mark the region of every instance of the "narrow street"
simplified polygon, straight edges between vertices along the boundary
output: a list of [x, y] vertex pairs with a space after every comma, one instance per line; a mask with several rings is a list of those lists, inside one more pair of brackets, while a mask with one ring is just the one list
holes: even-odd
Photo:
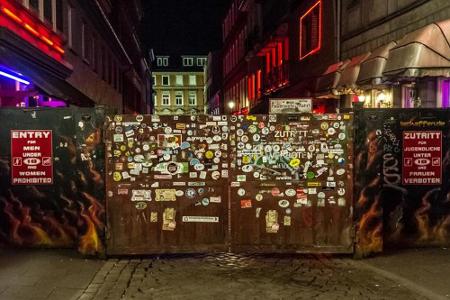
[[[384, 256], [363, 260], [354, 260], [349, 257], [336, 257], [313, 255], [240, 255], [228, 253], [221, 253], [214, 255], [170, 255], [133, 259], [110, 259], [106, 260], [84, 259], [72, 251], [62, 250], [38, 250], [4, 251], [0, 252], [0, 300], [42, 299], [220, 299], [449, 299], [450, 289], [446, 283], [450, 270], [450, 261], [449, 250], [431, 250], [409, 251], [392, 256]], [[411, 259], [417, 260], [420, 256], [424, 259], [409, 268], [417, 274], [396, 273], [397, 268], [406, 271]]]

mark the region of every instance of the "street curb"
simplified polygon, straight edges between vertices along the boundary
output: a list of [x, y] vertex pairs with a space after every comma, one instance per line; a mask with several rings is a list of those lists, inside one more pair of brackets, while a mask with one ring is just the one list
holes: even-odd
[[434, 300], [449, 300], [449, 298], [441, 295], [437, 294], [431, 290], [405, 278], [396, 274], [382, 269], [374, 266], [362, 260], [349, 260], [351, 264], [355, 267], [361, 267], [367, 270], [378, 274], [384, 277], [388, 278], [401, 284], [407, 288], [429, 299]]

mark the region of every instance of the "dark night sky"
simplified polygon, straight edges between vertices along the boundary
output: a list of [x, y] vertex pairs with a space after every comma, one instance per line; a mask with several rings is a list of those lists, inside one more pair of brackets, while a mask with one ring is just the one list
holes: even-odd
[[171, 54], [206, 54], [211, 50], [219, 49], [221, 46], [221, 23], [225, 13], [231, 0], [142, 0], [144, 9], [144, 18], [142, 26], [142, 40], [145, 47], [155, 49], [156, 54], [162, 54], [166, 53]]

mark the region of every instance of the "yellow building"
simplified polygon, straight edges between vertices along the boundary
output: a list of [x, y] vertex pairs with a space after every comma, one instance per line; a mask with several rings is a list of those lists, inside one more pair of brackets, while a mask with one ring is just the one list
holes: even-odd
[[204, 67], [207, 62], [207, 56], [189, 55], [184, 56], [156, 56], [153, 69], [154, 114], [163, 115], [201, 114], [205, 114], [205, 104], [204, 89], [205, 85], [204, 74]]

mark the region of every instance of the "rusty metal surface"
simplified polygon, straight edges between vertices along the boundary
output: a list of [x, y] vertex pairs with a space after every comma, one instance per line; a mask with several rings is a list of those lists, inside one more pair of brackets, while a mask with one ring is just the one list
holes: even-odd
[[189, 116], [125, 116], [116, 116], [110, 121], [106, 136], [107, 168], [107, 199], [108, 221], [107, 250], [108, 254], [144, 254], [153, 253], [222, 251], [226, 249], [228, 206], [227, 187], [229, 151], [228, 128], [227, 117]]
[[299, 116], [273, 115], [239, 117], [231, 126], [234, 130], [231, 136], [231, 144], [235, 153], [231, 177], [231, 215], [232, 249], [238, 251], [353, 252], [352, 199], [352, 116], [348, 114], [336, 115], [315, 115], [307, 114]]

